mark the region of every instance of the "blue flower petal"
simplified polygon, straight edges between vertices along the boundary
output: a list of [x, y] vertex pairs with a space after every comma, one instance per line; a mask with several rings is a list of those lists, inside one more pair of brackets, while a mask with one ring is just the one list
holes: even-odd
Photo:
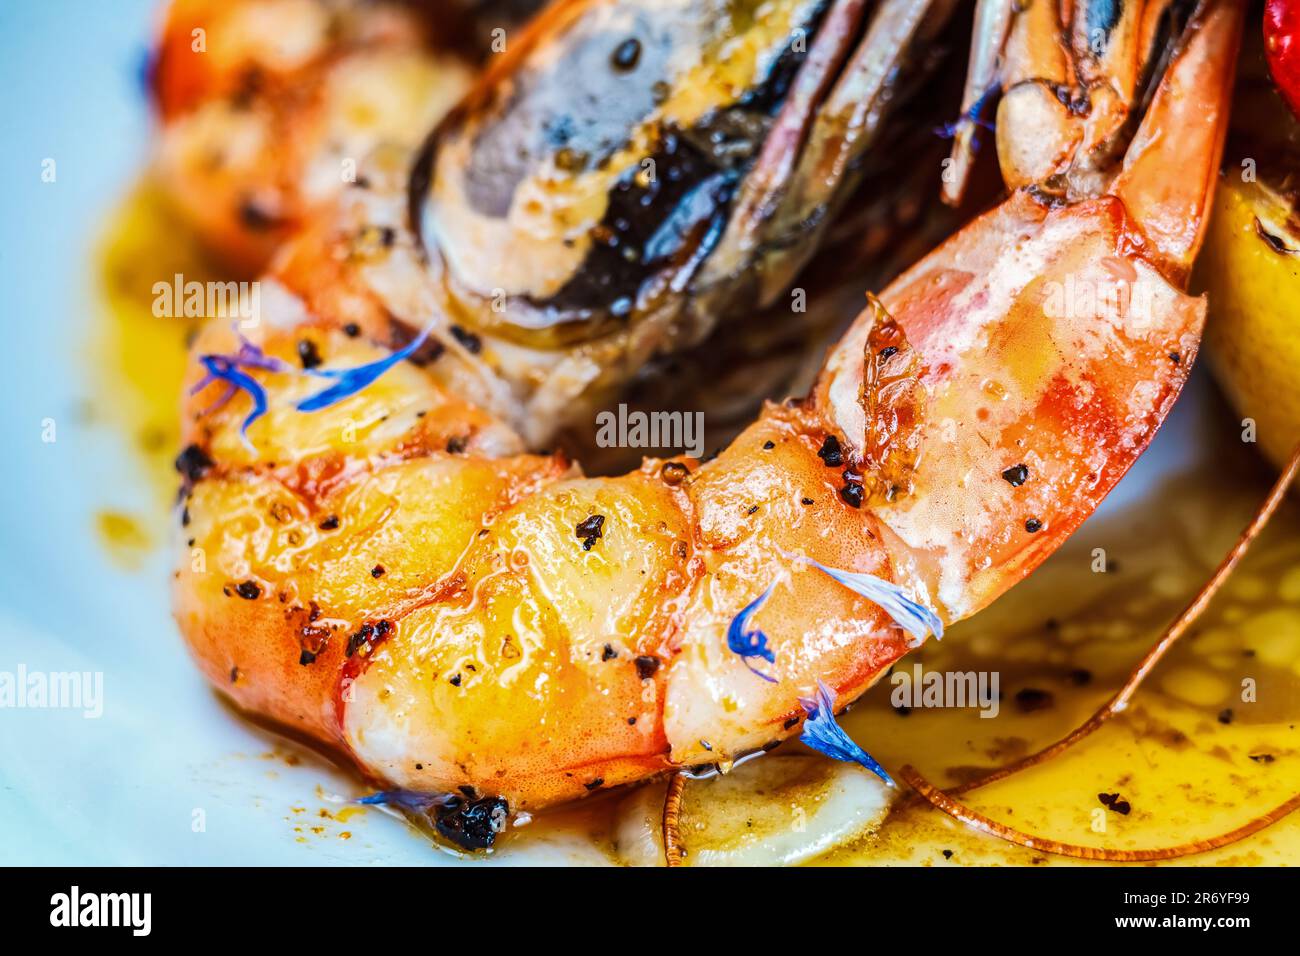
[[239, 350], [231, 359], [238, 366], [248, 368], [256, 368], [273, 372], [286, 372], [293, 371], [293, 367], [282, 360], [265, 354], [261, 348], [249, 340], [240, 332], [235, 329], [241, 343]]
[[760, 629], [747, 630], [750, 620], [771, 594], [775, 586], [774, 581], [762, 594], [739, 612], [733, 619], [728, 627], [726, 636], [728, 648], [741, 657], [746, 666], [756, 675], [769, 682], [777, 683], [777, 679], [759, 671], [749, 662], [750, 658], [757, 657], [770, 663], [776, 662], [774, 652], [768, 647], [766, 634]]
[[190, 394], [197, 394], [215, 381], [224, 381], [228, 386], [226, 393], [201, 413], [207, 415], [222, 407], [239, 391], [245, 391], [253, 401], [253, 410], [243, 423], [240, 432], [243, 443], [252, 451], [253, 447], [247, 435], [249, 426], [268, 411], [267, 393], [258, 382], [241, 369], [249, 368], [279, 373], [293, 371], [292, 367], [280, 359], [269, 356], [240, 332], [237, 323], [232, 323], [232, 328], [240, 342], [239, 350], [228, 354], [207, 354], [198, 358], [208, 373], [191, 390]]
[[835, 760], [857, 763], [874, 773], [892, 788], [896, 785], [880, 764], [853, 741], [834, 719], [834, 700], [827, 686], [819, 678], [817, 699], [798, 698], [807, 715], [799, 738], [802, 743]]
[[915, 639], [913, 646], [919, 646], [931, 633], [938, 639], [942, 639], [944, 630], [943, 622], [932, 609], [911, 599], [898, 585], [867, 573], [846, 571], [826, 566], [815, 560], [802, 555], [787, 555], [810, 564], [840, 583], [883, 608], [898, 625]]
[[313, 369], [308, 373], [320, 377], [336, 379], [335, 383], [321, 391], [299, 402], [296, 407], [299, 411], [308, 412], [325, 408], [362, 391], [392, 367], [410, 357], [423, 345], [429, 334], [427, 327], [406, 346], [384, 358], [361, 366], [347, 369]]
[[396, 789], [375, 793], [359, 798], [355, 802], [362, 805], [385, 806], [392, 806], [410, 811], [423, 812], [438, 804], [446, 803], [448, 799], [446, 795], [429, 793], [402, 789]]
[[983, 110], [995, 93], [999, 92], [1001, 88], [1000, 82], [994, 82], [979, 98], [970, 109], [961, 115], [957, 121], [943, 124], [934, 129], [935, 134], [945, 139], [953, 139], [963, 123], [968, 122], [991, 132], [996, 130], [994, 122], [981, 118]]
[[[239, 369], [235, 359], [224, 355], [202, 355], [199, 360], [209, 374], [191, 391], [196, 391], [216, 380], [223, 381], [235, 389], [245, 391], [253, 402], [253, 409], [241, 425], [240, 435], [246, 446], [252, 448], [246, 432], [251, 424], [266, 413], [268, 408], [267, 396], [263, 387], [253, 378]], [[218, 404], [223, 404], [234, 393], [229, 391]]]

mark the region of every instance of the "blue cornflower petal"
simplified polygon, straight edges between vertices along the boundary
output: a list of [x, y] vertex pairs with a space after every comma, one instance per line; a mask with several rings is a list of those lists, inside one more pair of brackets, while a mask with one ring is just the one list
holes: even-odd
[[[986, 106], [995, 94], [1000, 92], [1000, 82], [995, 80], [988, 89], [984, 91], [979, 98], [968, 111], [964, 113], [954, 122], [945, 123], [934, 128], [934, 132], [943, 139], [952, 139], [963, 124], [969, 122], [980, 128], [990, 131], [995, 131], [995, 124], [991, 121], [982, 118], [982, 114]], [[972, 150], [977, 150], [976, 140], [972, 140]]]
[[816, 699], [799, 698], [799, 702], [807, 714], [799, 740], [811, 748], [835, 760], [857, 763], [874, 773], [892, 788], [896, 785], [880, 764], [853, 741], [834, 719], [834, 700], [827, 686], [819, 679]]
[[252, 447], [247, 435], [247, 431], [251, 424], [266, 413], [268, 408], [267, 396], [263, 387], [253, 378], [239, 369], [236, 359], [223, 355], [203, 355], [198, 359], [208, 372], [207, 376], [192, 389], [192, 394], [197, 392], [213, 381], [219, 380], [227, 383], [231, 388], [217, 404], [222, 404], [232, 396], [235, 390], [241, 390], [247, 393], [252, 401], [254, 407], [242, 424], [240, 430], [241, 438], [248, 447]]
[[241, 367], [261, 369], [267, 371], [283, 373], [293, 371], [293, 367], [282, 360], [265, 354], [261, 348], [247, 339], [237, 328], [236, 332], [241, 342], [239, 350], [231, 359], [233, 363]]
[[292, 371], [292, 367], [281, 360], [266, 355], [261, 348], [246, 338], [234, 323], [231, 327], [240, 340], [239, 350], [228, 354], [206, 354], [198, 359], [208, 373], [190, 391], [195, 395], [215, 381], [224, 381], [228, 387], [224, 394], [202, 413], [209, 414], [223, 406], [239, 391], [245, 391], [253, 401], [254, 409], [243, 423], [240, 432], [242, 441], [251, 450], [253, 446], [247, 436], [247, 430], [251, 424], [266, 413], [268, 408], [266, 391], [258, 382], [241, 369], [248, 368], [280, 373]]
[[403, 789], [395, 789], [375, 793], [359, 798], [355, 802], [362, 805], [391, 806], [418, 812], [426, 811], [436, 805], [446, 803], [448, 799], [446, 795], [421, 792]]
[[759, 671], [749, 662], [750, 658], [757, 657], [771, 663], [775, 662], [775, 654], [767, 645], [767, 635], [760, 629], [747, 630], [750, 620], [771, 594], [775, 586], [775, 581], [762, 594], [739, 612], [733, 619], [728, 627], [726, 636], [728, 648], [741, 657], [746, 666], [756, 675], [769, 682], [777, 683], [777, 679]]
[[384, 358], [361, 366], [347, 369], [313, 369], [308, 373], [320, 377], [336, 379], [335, 383], [323, 390], [299, 402], [296, 407], [299, 411], [308, 412], [322, 409], [360, 392], [395, 365], [410, 357], [423, 345], [429, 334], [427, 327], [406, 346]]
[[851, 572], [829, 567], [803, 555], [790, 554], [789, 556], [810, 564], [840, 583], [883, 608], [900, 627], [914, 638], [918, 647], [931, 633], [939, 640], [943, 637], [943, 622], [932, 609], [913, 600], [896, 584], [863, 572]]

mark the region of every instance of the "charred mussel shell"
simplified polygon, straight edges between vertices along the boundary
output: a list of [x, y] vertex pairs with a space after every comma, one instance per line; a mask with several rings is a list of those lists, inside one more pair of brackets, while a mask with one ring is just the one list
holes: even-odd
[[413, 171], [410, 188], [411, 217], [432, 269], [440, 278], [451, 310], [467, 323], [528, 344], [563, 345], [604, 335], [683, 296], [695, 272], [724, 234], [736, 189], [758, 153], [795, 72], [809, 47], [829, 0], [733, 0], [729, 3], [680, 0], [555, 4], [508, 44], [471, 94], [431, 135]]

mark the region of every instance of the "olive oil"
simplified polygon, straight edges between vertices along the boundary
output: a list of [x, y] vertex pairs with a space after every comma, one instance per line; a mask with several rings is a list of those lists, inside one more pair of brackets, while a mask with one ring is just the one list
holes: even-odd
[[[167, 503], [174, 494], [178, 481], [172, 465], [179, 443], [178, 409], [188, 345], [201, 319], [154, 315], [155, 282], [178, 275], [197, 282], [226, 277], [204, 253], [193, 234], [169, 207], [158, 187], [145, 180], [131, 191], [107, 226], [98, 247], [97, 277], [103, 300], [103, 323], [92, 341], [91, 374], [98, 376], [96, 394], [106, 396], [95, 413], [123, 432], [124, 440], [139, 453], [147, 474]], [[157, 529], [163, 528], [167, 511], [164, 507], [146, 523]]]

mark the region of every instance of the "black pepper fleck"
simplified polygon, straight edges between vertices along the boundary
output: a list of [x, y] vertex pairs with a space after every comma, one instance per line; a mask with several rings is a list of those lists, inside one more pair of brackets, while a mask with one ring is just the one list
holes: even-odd
[[308, 370], [316, 368], [321, 365], [322, 360], [316, 345], [311, 339], [302, 339], [297, 344], [297, 352], [303, 369]]
[[371, 624], [367, 623], [361, 626], [357, 633], [350, 637], [346, 649], [346, 656], [351, 657], [364, 646], [367, 646], [374, 635], [374, 628]]
[[661, 662], [658, 658], [650, 655], [638, 656], [635, 660], [635, 666], [639, 679], [644, 680], [649, 679], [654, 676], [660, 666]]
[[276, 225], [277, 221], [275, 216], [261, 207], [255, 200], [246, 199], [238, 205], [238, 213], [241, 223], [252, 231], [265, 231]]
[[595, 542], [603, 537], [602, 528], [605, 519], [603, 515], [592, 515], [575, 525], [575, 536], [583, 541], [583, 551], [589, 551], [594, 546]]
[[338, 528], [340, 524], [340, 520], [337, 515], [329, 515], [320, 522], [318, 526], [321, 530], [334, 530]]
[[1003, 479], [1014, 487], [1018, 487], [1024, 484], [1029, 475], [1029, 470], [1027, 466], [1022, 463], [1006, 469], [1001, 473]]
[[242, 598], [249, 600], [254, 600], [260, 597], [261, 593], [261, 587], [254, 581], [248, 580], [238, 584], [234, 591]]
[[451, 325], [450, 332], [457, 342], [469, 352], [476, 355], [480, 353], [482, 348], [482, 341], [477, 335], [469, 331], [458, 325]]
[[1033, 712], [1049, 708], [1054, 705], [1054, 696], [1050, 691], [1034, 688], [1025, 688], [1017, 692], [1015, 699], [1016, 704], [1020, 711], [1026, 713]]
[[843, 462], [842, 449], [836, 436], [828, 434], [817, 454], [827, 467], [839, 467]]
[[187, 482], [192, 483], [196, 482], [205, 476], [214, 463], [204, 450], [196, 444], [190, 444], [179, 454], [175, 461], [175, 468]]
[[1113, 811], [1122, 815], [1128, 815], [1131, 811], [1131, 804], [1118, 793], [1098, 793], [1099, 802]]
[[1032, 534], [1040, 531], [1043, 526], [1041, 520], [1034, 518], [1028, 518], [1025, 523], [1025, 528], [1027, 532]]

